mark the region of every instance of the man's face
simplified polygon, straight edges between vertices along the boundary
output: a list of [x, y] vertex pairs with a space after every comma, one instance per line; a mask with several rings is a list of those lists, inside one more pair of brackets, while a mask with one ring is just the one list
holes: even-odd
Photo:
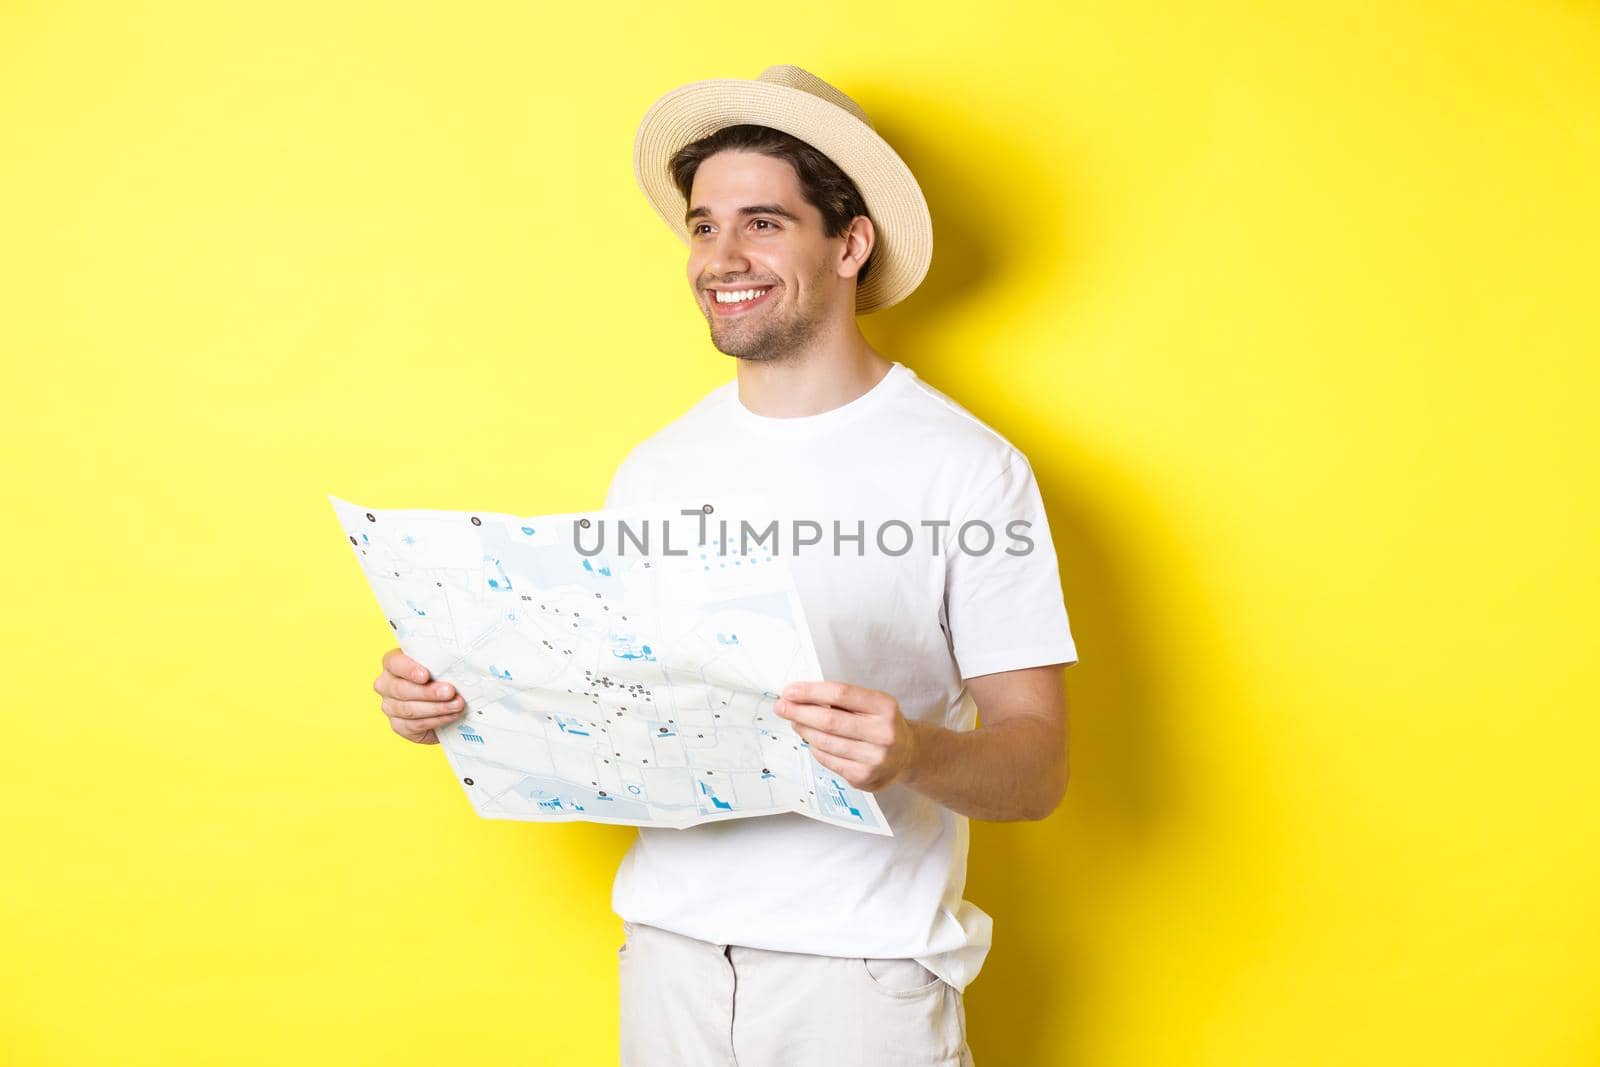
[[[803, 199], [796, 174], [789, 163], [763, 154], [728, 150], [707, 158], [697, 168], [690, 195], [688, 279], [710, 327], [713, 344], [725, 354], [754, 361], [777, 360], [804, 347], [833, 316], [854, 314], [854, 283], [839, 275], [834, 265], [845, 239], [824, 237], [820, 212]], [[719, 302], [717, 290], [735, 291], [765, 289], [753, 299], [734, 303]]]

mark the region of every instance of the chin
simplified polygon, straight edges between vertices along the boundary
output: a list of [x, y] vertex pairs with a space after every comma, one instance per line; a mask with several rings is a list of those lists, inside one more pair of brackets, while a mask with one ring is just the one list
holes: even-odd
[[721, 353], [735, 358], [752, 362], [768, 362], [780, 357], [781, 353], [773, 352], [765, 348], [750, 348], [742, 346], [727, 347], [725, 342], [720, 342], [714, 332], [711, 339], [713, 344]]

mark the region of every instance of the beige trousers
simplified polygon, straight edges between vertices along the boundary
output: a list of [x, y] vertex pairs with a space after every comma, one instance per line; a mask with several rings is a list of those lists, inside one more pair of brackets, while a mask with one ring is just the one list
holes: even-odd
[[784, 952], [705, 942], [644, 924], [623, 922], [625, 943], [619, 949], [621, 1067], [975, 1067], [967, 1044], [963, 995], [914, 960], [847, 958]]

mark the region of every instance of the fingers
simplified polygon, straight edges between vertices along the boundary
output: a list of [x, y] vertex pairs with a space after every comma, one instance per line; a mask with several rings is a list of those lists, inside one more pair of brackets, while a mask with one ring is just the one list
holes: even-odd
[[382, 658], [383, 668], [371, 687], [382, 696], [405, 701], [436, 699], [447, 699], [456, 695], [455, 687], [441, 680], [431, 680], [431, 675], [426, 667], [396, 648], [389, 651]]
[[866, 783], [871, 780], [873, 769], [853, 761], [813, 748], [812, 755], [820, 765], [837, 774], [855, 788], [863, 788]]
[[805, 703], [790, 699], [781, 699], [773, 702], [774, 713], [796, 724], [802, 724], [827, 733], [879, 745], [887, 745], [893, 741], [893, 725], [873, 716], [844, 710], [836, 707]]
[[793, 682], [784, 688], [782, 696], [797, 701], [822, 705], [829, 705], [860, 713], [886, 713], [893, 702], [893, 697], [882, 691], [835, 681]]
[[885, 751], [882, 747], [816, 730], [798, 724], [794, 726], [796, 733], [809, 744], [813, 752], [826, 753], [843, 761], [858, 764], [864, 769], [873, 769], [882, 763]]
[[459, 695], [454, 686], [447, 682], [439, 681], [421, 684], [384, 672], [374, 681], [373, 689], [383, 696], [402, 701], [434, 701], [450, 699]]
[[419, 719], [411, 719], [400, 717], [391, 717], [389, 721], [393, 731], [405, 739], [419, 743], [437, 743], [436, 729], [459, 719], [460, 713]]
[[458, 716], [464, 709], [464, 699], [458, 695], [446, 701], [428, 700], [398, 700], [387, 697], [380, 700], [380, 708], [388, 718], [419, 722], [434, 720], [448, 721]]
[[406, 655], [400, 648], [394, 648], [383, 655], [382, 664], [385, 672], [418, 684], [427, 682], [431, 675], [424, 665]]
[[457, 720], [465, 711], [464, 699], [449, 682], [431, 681], [431, 674], [425, 666], [395, 647], [382, 656], [382, 671], [371, 687], [381, 696], [380, 709], [388, 718], [393, 731], [407, 740], [420, 744], [439, 744], [436, 728]]
[[395, 732], [404, 739], [419, 744], [440, 744], [435, 729], [430, 728], [419, 732], [414, 730], [407, 730], [396, 727]]

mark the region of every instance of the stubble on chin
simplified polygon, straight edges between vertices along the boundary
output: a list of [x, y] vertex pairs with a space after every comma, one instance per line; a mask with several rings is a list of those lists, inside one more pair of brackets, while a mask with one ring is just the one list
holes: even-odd
[[755, 363], [779, 362], [790, 358], [810, 341], [816, 330], [817, 323], [807, 320], [786, 320], [768, 325], [746, 337], [726, 337], [719, 342], [716, 324], [711, 323], [711, 338], [714, 346], [727, 355]]
[[799, 346], [799, 340], [788, 330], [766, 331], [760, 336], [741, 342], [726, 340], [719, 344], [713, 332], [713, 342], [719, 350], [730, 356], [752, 362], [777, 362], [789, 357]]

